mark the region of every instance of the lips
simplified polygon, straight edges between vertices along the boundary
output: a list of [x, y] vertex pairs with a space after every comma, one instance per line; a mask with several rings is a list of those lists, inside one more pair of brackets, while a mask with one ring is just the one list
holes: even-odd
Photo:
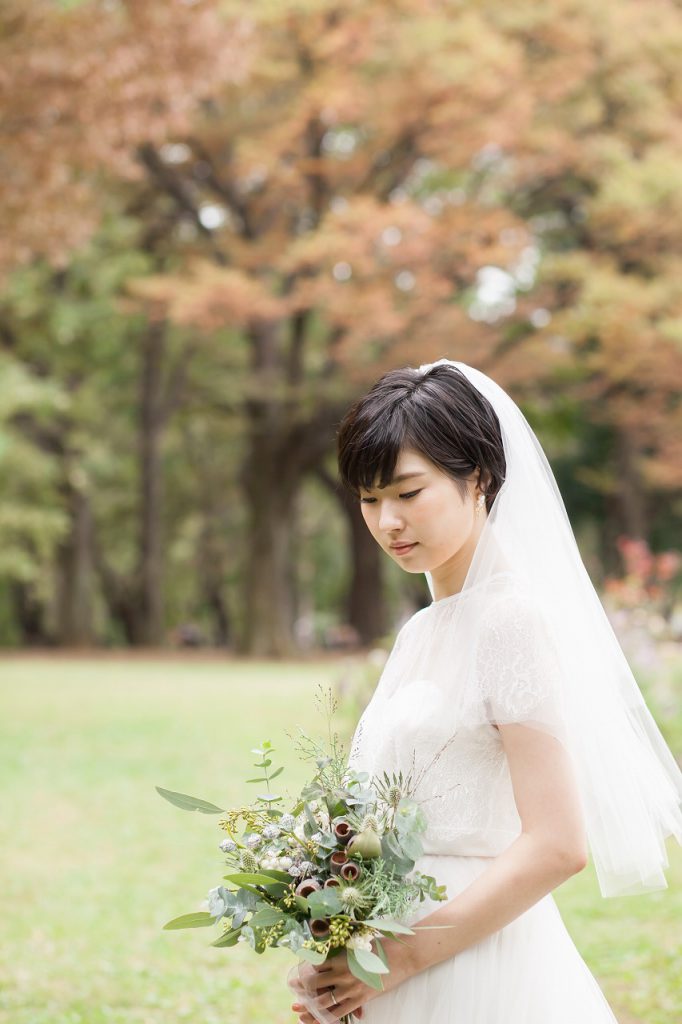
[[411, 543], [397, 544], [393, 544], [390, 546], [391, 550], [399, 552], [407, 550], [415, 546], [417, 542], [413, 542]]

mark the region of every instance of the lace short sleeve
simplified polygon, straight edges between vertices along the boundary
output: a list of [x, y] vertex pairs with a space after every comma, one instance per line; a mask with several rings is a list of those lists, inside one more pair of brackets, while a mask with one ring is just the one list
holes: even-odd
[[549, 629], [540, 610], [527, 597], [507, 595], [493, 603], [486, 611], [478, 636], [475, 665], [479, 694], [485, 707], [487, 719], [491, 724], [525, 723], [545, 730], [561, 738], [565, 737], [565, 723], [562, 698], [562, 676]]

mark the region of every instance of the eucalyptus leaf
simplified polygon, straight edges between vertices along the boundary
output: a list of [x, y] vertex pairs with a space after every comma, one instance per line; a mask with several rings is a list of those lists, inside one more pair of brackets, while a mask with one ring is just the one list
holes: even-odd
[[326, 959], [326, 955], [315, 950], [306, 947], [302, 947], [297, 950], [298, 956], [314, 965], [318, 965], [324, 963]]
[[256, 926], [260, 928], [269, 927], [281, 921], [284, 916], [282, 912], [273, 907], [266, 907], [256, 912], [251, 918], [249, 922], [250, 926]]
[[173, 930], [204, 927], [215, 924], [215, 918], [210, 914], [206, 912], [195, 912], [178, 917], [168, 922], [163, 926], [163, 930]]
[[265, 886], [273, 884], [273, 877], [264, 871], [261, 873], [236, 873], [223, 876], [226, 880], [231, 881], [239, 886], [246, 885], [258, 885]]
[[236, 927], [230, 929], [223, 933], [224, 934], [210, 944], [215, 947], [229, 947], [237, 944], [239, 936], [241, 933], [241, 927]]
[[310, 911], [312, 919], [319, 919], [334, 915], [342, 910], [342, 904], [340, 899], [332, 887], [327, 889], [322, 889], [312, 892], [307, 898], [308, 907]]
[[364, 924], [392, 934], [414, 934], [414, 930], [407, 926], [389, 919], [374, 918], [365, 920]]
[[349, 969], [354, 976], [367, 985], [372, 988], [379, 991], [383, 991], [383, 984], [379, 975], [365, 970], [357, 959], [356, 951], [347, 948], [347, 962]]
[[221, 808], [212, 803], [188, 795], [166, 790], [156, 785], [156, 790], [162, 797], [175, 806], [185, 810], [196, 811], [207, 814], [224, 813], [224, 809]]
[[362, 968], [370, 973], [377, 974], [385, 974], [389, 973], [389, 968], [376, 954], [371, 951], [359, 948], [353, 951]]

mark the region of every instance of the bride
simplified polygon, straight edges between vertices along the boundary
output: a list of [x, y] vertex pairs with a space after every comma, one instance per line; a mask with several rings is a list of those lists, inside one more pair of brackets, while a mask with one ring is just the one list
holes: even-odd
[[367, 1024], [612, 1024], [617, 1020], [561, 920], [552, 891], [592, 860], [604, 898], [665, 888], [666, 837], [682, 842], [682, 775], [651, 716], [581, 560], [554, 476], [534, 433], [513, 400], [488, 376], [465, 364], [444, 359], [425, 366], [388, 371], [345, 415], [338, 437], [340, 475], [355, 495], [373, 538], [406, 572], [425, 573], [433, 600], [402, 626], [371, 700], [357, 725], [348, 762], [353, 768], [371, 773], [409, 771], [428, 821], [423, 854], [414, 867], [447, 885], [447, 904], [424, 900], [408, 920], [415, 934], [383, 943], [391, 968], [379, 993], [351, 975], [343, 954], [309, 970], [313, 1004], [293, 1003], [302, 1024], [313, 1024], [312, 1007], [327, 1021], [353, 1014]]

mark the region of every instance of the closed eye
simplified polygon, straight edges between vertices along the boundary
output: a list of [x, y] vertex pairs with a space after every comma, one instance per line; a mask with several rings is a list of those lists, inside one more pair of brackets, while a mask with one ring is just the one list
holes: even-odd
[[[414, 497], [422, 491], [421, 487], [420, 489], [410, 492], [399, 494], [399, 498], [406, 499], [410, 499]], [[377, 499], [373, 498], [360, 498], [361, 503], [375, 503]]]

